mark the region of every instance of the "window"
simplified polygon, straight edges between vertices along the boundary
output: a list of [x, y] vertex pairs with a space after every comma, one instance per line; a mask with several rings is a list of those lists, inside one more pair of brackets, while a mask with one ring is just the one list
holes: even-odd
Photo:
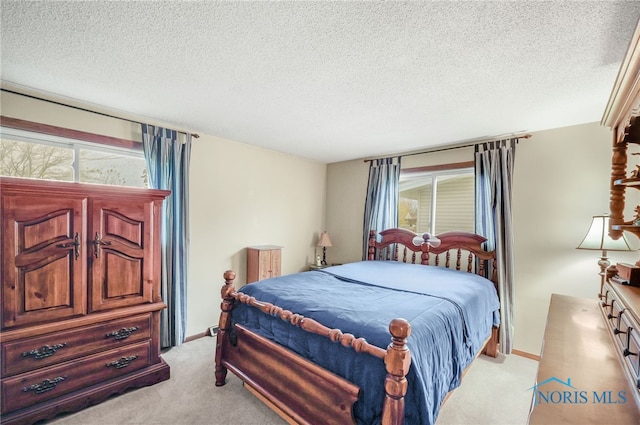
[[470, 163], [453, 164], [447, 169], [440, 167], [430, 167], [402, 170], [400, 180], [398, 213], [399, 221], [399, 227], [408, 229], [418, 233], [428, 232], [434, 234], [455, 230], [471, 232], [475, 231], [474, 219], [475, 213], [475, 189], [474, 170], [471, 162]]
[[0, 129], [0, 175], [6, 176], [69, 181], [139, 187], [147, 187], [147, 176], [145, 159], [141, 149], [112, 146], [48, 134], [5, 127]]

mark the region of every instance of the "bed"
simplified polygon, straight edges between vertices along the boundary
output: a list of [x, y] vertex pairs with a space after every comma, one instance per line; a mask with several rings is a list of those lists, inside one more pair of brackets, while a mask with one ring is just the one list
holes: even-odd
[[233, 287], [234, 271], [225, 272], [215, 358], [216, 386], [224, 386], [228, 369], [244, 381], [245, 386], [291, 423], [318, 424], [434, 424], [445, 396], [459, 385], [465, 370], [480, 352], [496, 357], [498, 352], [499, 305], [495, 253], [483, 249], [484, 237], [466, 232], [448, 232], [432, 237], [427, 234], [419, 235], [404, 229], [388, 229], [377, 235], [371, 231], [367, 261], [358, 262], [263, 280], [243, 287], [238, 291]]

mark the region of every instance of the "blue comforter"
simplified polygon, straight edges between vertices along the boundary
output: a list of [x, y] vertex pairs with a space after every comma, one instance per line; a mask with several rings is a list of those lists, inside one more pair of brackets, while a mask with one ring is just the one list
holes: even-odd
[[[389, 323], [394, 318], [404, 318], [412, 324], [412, 332], [407, 343], [411, 351], [412, 363], [407, 379], [409, 387], [405, 399], [405, 424], [434, 424], [446, 393], [459, 385], [462, 372], [471, 362], [490, 334], [492, 326], [499, 324], [499, 301], [493, 283], [477, 275], [433, 266], [416, 265], [390, 261], [365, 261], [264, 280], [241, 288], [240, 292], [318, 321], [328, 327], [364, 338], [370, 343], [384, 349], [390, 344]], [[278, 318], [270, 316], [242, 303], [234, 308], [232, 320], [290, 349], [352, 382], [364, 390], [354, 406], [354, 414], [359, 425], [380, 424], [384, 390], [383, 386], [386, 370], [381, 360], [367, 354], [359, 353], [318, 335], [310, 334]]]

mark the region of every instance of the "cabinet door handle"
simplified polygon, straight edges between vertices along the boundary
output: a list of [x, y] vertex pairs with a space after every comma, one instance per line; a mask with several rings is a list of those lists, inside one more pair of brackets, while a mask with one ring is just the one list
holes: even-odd
[[93, 242], [94, 246], [94, 254], [95, 258], [99, 258], [99, 248], [102, 246], [106, 246], [111, 245], [111, 241], [103, 241], [100, 235], [97, 231]]
[[69, 243], [65, 243], [57, 245], [57, 247], [64, 248], [74, 247], [74, 250], [75, 260], [78, 260], [80, 253], [80, 245], [79, 236], [78, 232], [76, 232], [74, 237], [74, 241]]

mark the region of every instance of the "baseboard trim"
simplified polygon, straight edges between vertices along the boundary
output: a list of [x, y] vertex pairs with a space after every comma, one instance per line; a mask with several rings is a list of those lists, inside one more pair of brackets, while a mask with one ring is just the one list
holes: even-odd
[[518, 350], [512, 349], [511, 354], [513, 354], [519, 356], [537, 361], [540, 361], [540, 357], [539, 355], [535, 355], [530, 353]]
[[185, 338], [184, 343], [190, 342], [201, 338], [204, 337], [210, 336], [208, 330], [207, 331], [197, 334]]

